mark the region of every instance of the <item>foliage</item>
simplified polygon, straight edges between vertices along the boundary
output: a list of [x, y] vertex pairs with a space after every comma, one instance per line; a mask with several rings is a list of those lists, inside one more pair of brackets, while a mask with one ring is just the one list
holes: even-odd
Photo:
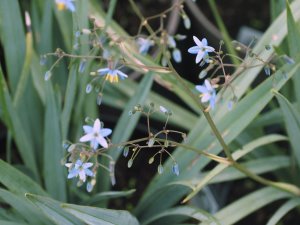
[[[155, 16], [145, 17], [134, 0], [129, 0], [132, 10], [141, 21], [136, 36], [129, 35], [113, 17], [118, 4], [116, 0], [110, 0], [107, 12], [97, 0], [35, 0], [24, 2], [13, 0], [0, 0], [0, 41], [2, 50], [0, 69], [0, 120], [5, 127], [0, 164], [0, 197], [1, 201], [0, 224], [145, 224], [234, 224], [272, 202], [278, 201], [278, 208], [269, 219], [268, 225], [277, 224], [289, 211], [299, 207], [300, 198], [299, 177], [300, 156], [297, 139], [300, 135], [299, 103], [300, 99], [300, 76], [299, 40], [300, 1], [275, 5], [279, 1], [272, 0], [271, 14], [274, 21], [255, 45], [245, 45], [231, 41], [217, 9], [215, 1], [208, 1], [226, 42], [212, 48], [205, 37], [195, 37], [187, 37], [189, 49], [181, 49], [176, 45], [186, 37], [166, 31], [164, 18], [175, 12], [181, 18], [186, 29], [190, 29], [193, 25], [185, 9], [186, 1], [179, 1]], [[118, 186], [118, 174], [127, 174], [124, 170], [116, 172], [115, 164], [127, 160], [128, 171], [142, 158], [146, 158], [151, 169], [158, 172], [143, 191], [135, 207], [117, 208], [113, 200], [136, 195], [136, 191]], [[173, 63], [181, 63], [183, 55], [181, 51], [192, 52], [191, 61], [199, 70], [200, 84], [193, 84], [175, 70]], [[249, 192], [229, 203], [226, 191], [236, 184], [236, 180], [252, 180], [264, 187], [257, 185]], [[171, 91], [176, 97], [175, 101], [165, 96], [166, 90]], [[153, 20], [160, 21], [157, 30], [150, 25]], [[270, 127], [275, 127], [277, 132], [271, 132]], [[159, 84], [159, 91], [152, 86]]]

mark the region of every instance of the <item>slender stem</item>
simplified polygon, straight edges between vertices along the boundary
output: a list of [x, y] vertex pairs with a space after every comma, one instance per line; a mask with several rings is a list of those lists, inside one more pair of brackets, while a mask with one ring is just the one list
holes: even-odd
[[199, 101], [197, 97], [191, 92], [189, 88], [181, 77], [176, 71], [173, 66], [169, 59], [168, 62], [168, 64], [171, 69], [172, 69], [173, 73], [176, 77], [178, 81], [182, 84], [183, 87], [189, 95], [199, 107], [203, 113], [211, 128], [216, 137], [223, 149], [226, 155], [230, 161], [234, 161], [230, 152], [229, 148], [225, 142], [222, 136], [218, 130], [208, 111], [205, 111], [204, 107], [203, 106]]
[[[228, 159], [226, 159], [227, 163], [254, 180], [265, 185], [271, 186], [278, 189], [291, 193], [297, 196], [300, 196], [300, 190], [299, 188], [295, 186], [290, 184], [271, 181], [264, 178], [253, 173], [235, 161], [232, 156], [228, 147], [220, 133], [217, 128], [209, 113], [210, 112], [205, 111], [204, 107], [203, 106], [198, 100], [196, 96], [191, 92], [189, 88], [181, 77], [176, 71], [172, 65], [170, 61], [168, 61], [169, 67], [172, 69], [173, 73], [186, 91], [192, 98], [202, 111], [212, 130], [222, 147]], [[191, 146], [179, 144], [176, 143], [177, 145], [194, 151]], [[196, 153], [197, 152], [201, 154], [205, 155], [210, 158], [209, 153], [204, 152], [197, 149]], [[219, 160], [217, 159], [213, 159], [217, 161]]]

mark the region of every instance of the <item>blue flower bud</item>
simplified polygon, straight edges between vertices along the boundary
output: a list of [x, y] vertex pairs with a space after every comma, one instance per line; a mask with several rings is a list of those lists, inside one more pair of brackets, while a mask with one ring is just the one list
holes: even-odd
[[129, 159], [128, 163], [127, 164], [128, 168], [131, 168], [133, 163], [133, 159]]
[[88, 94], [92, 91], [93, 87], [90, 83], [88, 85], [87, 83], [86, 90], [87, 95]]
[[181, 53], [179, 49], [175, 48], [172, 52], [173, 59], [178, 63], [182, 61], [182, 58]]
[[176, 175], [178, 176], [179, 174], [179, 166], [176, 162], [175, 164], [173, 164], [172, 168], [172, 172]]
[[81, 60], [79, 66], [79, 70], [78, 68], [79, 73], [83, 73], [85, 69], [86, 65], [86, 61], [87, 63], [86, 59], [82, 59], [84, 60]]
[[163, 166], [160, 164], [157, 169], [158, 170], [158, 174], [162, 174], [164, 169], [163, 170]]
[[40, 58], [40, 65], [43, 66], [47, 63], [47, 56], [45, 55], [41, 55]]
[[52, 74], [51, 71], [46, 71], [45, 75], [44, 76], [45, 81], [47, 81], [51, 78]]
[[127, 157], [129, 152], [129, 148], [127, 147], [125, 147], [123, 151], [123, 156], [126, 157]]

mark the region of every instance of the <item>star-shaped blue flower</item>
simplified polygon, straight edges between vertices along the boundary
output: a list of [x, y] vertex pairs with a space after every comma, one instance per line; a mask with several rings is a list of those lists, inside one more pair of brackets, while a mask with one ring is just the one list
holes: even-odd
[[215, 89], [211, 86], [210, 82], [206, 79], [204, 83], [204, 85], [197, 85], [196, 88], [201, 94], [201, 102], [203, 102], [204, 103], [209, 101], [209, 104], [210, 108], [214, 109], [216, 100], [216, 93]]
[[150, 47], [154, 45], [154, 42], [152, 40], [140, 37], [140, 38], [137, 39], [137, 43], [139, 47], [139, 53], [144, 54], [146, 54], [148, 51]]
[[74, 163], [76, 164], [70, 163], [66, 163], [65, 166], [69, 168], [68, 180], [69, 179], [73, 179], [71, 178], [78, 177], [79, 175], [79, 179], [83, 182], [85, 182], [87, 177], [88, 176], [93, 177], [94, 175], [94, 174], [89, 168], [93, 166], [93, 163], [87, 162], [88, 163], [84, 163], [80, 160], [78, 160]]
[[112, 83], [120, 81], [119, 80], [119, 76], [120, 78], [120, 79], [124, 79], [128, 77], [126, 74], [118, 69], [112, 69], [108, 67], [106, 68], [102, 68], [97, 70], [97, 71], [99, 74], [100, 75], [106, 76], [106, 80], [108, 80]]
[[62, 10], [67, 9], [71, 11], [71, 12], [75, 12], [75, 5], [73, 1], [75, 0], [55, 0], [56, 2], [56, 3], [58, 10]]
[[109, 147], [105, 137], [111, 134], [112, 132], [112, 130], [107, 128], [101, 128], [101, 124], [99, 119], [96, 119], [94, 123], [93, 127], [87, 125], [83, 126], [83, 128], [86, 134], [82, 137], [80, 138], [80, 142], [90, 142], [90, 146], [94, 149], [96, 150], [98, 147], [100, 145], [105, 148]]
[[201, 39], [203, 40], [201, 41], [195, 36], [193, 36], [194, 41], [196, 44], [196, 46], [194, 46], [188, 49], [188, 52], [192, 54], [197, 54], [196, 59], [196, 64], [200, 63], [200, 62], [203, 58], [207, 63], [208, 61], [208, 54], [209, 52], [213, 52], [216, 50], [213, 47], [209, 46], [208, 47], [207, 39], [205, 38]]

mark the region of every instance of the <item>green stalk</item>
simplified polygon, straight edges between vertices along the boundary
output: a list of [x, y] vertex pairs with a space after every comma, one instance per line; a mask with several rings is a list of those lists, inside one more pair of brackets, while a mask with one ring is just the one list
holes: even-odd
[[[216, 5], [215, 0], [208, 0], [209, 5], [212, 11], [213, 15], [220, 30], [222, 34], [222, 36], [224, 40], [225, 45], [230, 55], [236, 55], [236, 51], [235, 50], [232, 46], [231, 41], [232, 41], [229, 35], [221, 17], [219, 13]], [[230, 56], [231, 59], [234, 64], [237, 65], [239, 64], [239, 61], [234, 57]]]
[[[271, 181], [264, 178], [253, 173], [235, 161], [232, 156], [228, 146], [225, 142], [222, 136], [218, 130], [216, 126], [209, 113], [209, 112], [205, 111], [204, 107], [203, 106], [199, 101], [197, 97], [192, 93], [181, 77], [176, 71], [170, 61], [167, 63], [178, 81], [179, 82], [180, 82], [185, 90], [189, 95], [192, 98], [202, 111], [208, 123], [220, 144], [222, 146], [225, 153], [228, 159], [228, 163], [229, 163], [235, 168], [246, 175], [259, 183], [279, 189], [297, 196], [300, 196], [300, 189], [297, 187], [293, 185], [287, 183], [277, 182]], [[183, 200], [183, 203], [188, 201], [190, 199], [196, 194], [194, 193], [193, 193], [189, 195]]]

